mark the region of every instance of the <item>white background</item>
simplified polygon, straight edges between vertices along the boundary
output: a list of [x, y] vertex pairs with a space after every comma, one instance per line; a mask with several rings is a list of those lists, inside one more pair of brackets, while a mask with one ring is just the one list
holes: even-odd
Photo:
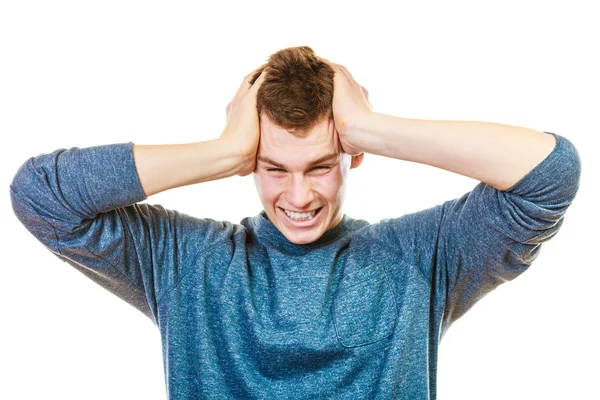
[[[228, 2], [85, 1], [20, 1], [3, 1], [0, 10], [0, 132], [2, 139], [2, 261], [0, 285], [0, 399], [166, 399], [159, 331], [150, 320], [52, 255], [20, 225], [11, 210], [8, 186], [18, 167], [29, 157], [67, 147], [129, 142], [140, 144], [183, 143], [218, 138], [225, 123], [225, 109], [245, 75], [266, 61], [271, 53], [289, 46], [308, 45], [323, 57], [346, 66], [368, 91], [375, 111], [408, 118], [489, 121], [522, 126], [563, 135], [575, 144], [583, 161], [581, 188], [558, 235], [546, 244], [528, 272], [487, 296], [449, 330], [440, 347], [438, 399], [565, 399], [600, 398], [597, 387], [599, 347], [595, 328], [598, 317], [598, 180], [599, 92], [599, 15], [593, 2], [506, 1], [500, 2], [462, 1], [377, 2], [276, 1]], [[478, 181], [426, 165], [366, 155], [362, 167], [352, 171], [345, 211], [349, 216], [374, 222], [431, 207], [469, 192]], [[194, 215], [237, 222], [262, 210], [250, 175], [181, 188], [150, 197], [147, 201]]]

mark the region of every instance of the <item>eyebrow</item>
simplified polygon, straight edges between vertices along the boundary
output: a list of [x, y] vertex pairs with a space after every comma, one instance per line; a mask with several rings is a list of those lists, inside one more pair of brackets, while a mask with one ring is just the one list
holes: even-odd
[[[336, 158], [336, 162], [339, 156], [338, 153], [333, 153], [326, 155], [315, 160], [311, 162], [310, 162], [309, 166], [313, 166], [335, 158]], [[261, 156], [257, 156], [257, 159], [260, 161], [271, 164], [274, 166], [279, 167], [277, 168], [287, 169], [287, 167], [270, 159], [266, 157]]]

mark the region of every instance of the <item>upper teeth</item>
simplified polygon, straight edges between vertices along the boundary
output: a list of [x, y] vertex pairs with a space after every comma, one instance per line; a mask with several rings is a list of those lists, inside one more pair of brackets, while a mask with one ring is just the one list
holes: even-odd
[[296, 219], [311, 219], [315, 215], [317, 210], [314, 210], [310, 212], [305, 213], [301, 213], [291, 212], [287, 210], [284, 209], [285, 213], [291, 218]]

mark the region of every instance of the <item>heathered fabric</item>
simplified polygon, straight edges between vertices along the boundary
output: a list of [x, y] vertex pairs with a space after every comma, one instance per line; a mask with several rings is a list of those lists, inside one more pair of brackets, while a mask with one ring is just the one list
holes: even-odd
[[558, 143], [550, 155], [510, 189], [502, 192], [482, 182], [461, 197], [425, 210], [372, 224], [345, 215], [343, 221], [309, 246], [290, 243], [271, 223], [264, 212], [242, 220], [240, 224], [193, 217], [155, 205], [139, 204], [145, 198], [134, 164], [131, 143], [59, 150], [29, 159], [17, 172], [10, 189], [16, 217], [53, 253], [148, 316], [160, 328], [167, 394], [172, 399], [435, 399], [438, 344], [448, 327], [486, 293], [524, 272], [540, 252], [540, 245], [558, 233], [565, 213], [578, 191], [581, 166], [577, 149], [564, 137], [554, 134]]

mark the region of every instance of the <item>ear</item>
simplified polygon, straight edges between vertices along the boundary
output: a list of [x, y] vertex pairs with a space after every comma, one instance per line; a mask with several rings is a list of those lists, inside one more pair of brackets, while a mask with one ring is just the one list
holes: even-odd
[[352, 159], [350, 169], [356, 168], [361, 165], [364, 157], [364, 153], [361, 153], [355, 156], [352, 156]]

